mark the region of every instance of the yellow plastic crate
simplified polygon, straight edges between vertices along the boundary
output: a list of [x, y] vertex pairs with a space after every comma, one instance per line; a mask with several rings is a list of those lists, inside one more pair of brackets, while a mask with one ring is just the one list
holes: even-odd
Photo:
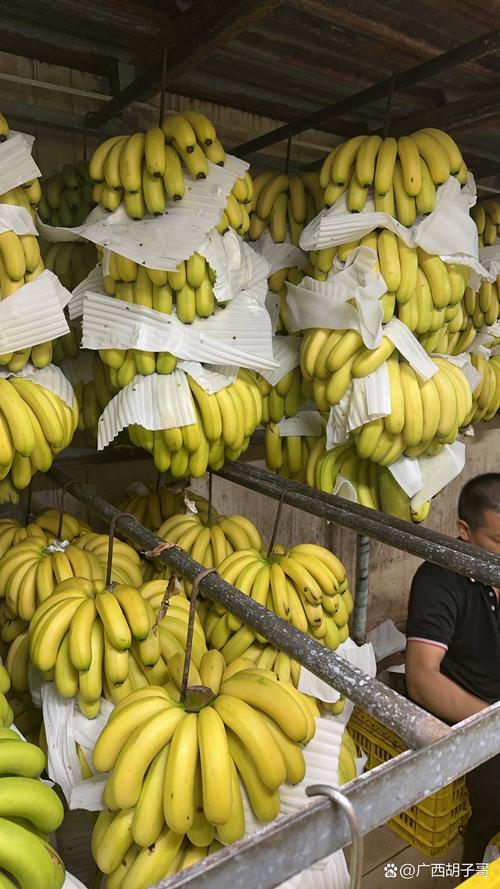
[[[469, 817], [470, 810], [465, 778], [462, 777], [391, 819], [387, 824], [401, 837], [424, 855], [431, 856], [441, 854], [453, 844], [459, 833], [460, 826], [466, 823]], [[356, 743], [367, 754], [367, 768], [370, 769], [402, 753], [407, 747], [398, 736], [362, 710], [355, 708], [348, 724], [349, 731]]]
[[489, 889], [500, 889], [500, 859], [497, 859], [489, 864], [488, 867], [487, 875], [475, 874], [460, 884], [461, 889]]

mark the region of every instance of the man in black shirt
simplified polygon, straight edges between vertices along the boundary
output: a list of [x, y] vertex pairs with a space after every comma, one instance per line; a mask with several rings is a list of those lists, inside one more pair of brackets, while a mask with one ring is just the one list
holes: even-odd
[[[500, 589], [480, 583], [430, 563], [424, 563], [417, 571], [412, 584], [407, 625], [406, 682], [409, 695], [417, 703], [450, 724], [459, 722], [500, 699]], [[467, 774], [467, 780], [472, 812], [465, 834], [463, 861], [469, 863], [481, 862], [488, 842], [500, 829], [500, 754]], [[500, 474], [491, 473], [474, 478], [465, 485], [460, 495], [458, 509], [458, 532], [461, 539], [494, 553], [500, 554]]]

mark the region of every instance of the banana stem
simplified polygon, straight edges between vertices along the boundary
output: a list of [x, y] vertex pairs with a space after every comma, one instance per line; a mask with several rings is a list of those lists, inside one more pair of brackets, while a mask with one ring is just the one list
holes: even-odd
[[120, 513], [111, 520], [109, 529], [107, 562], [105, 587], [107, 591], [111, 586], [112, 565], [113, 555], [114, 536], [116, 523], [123, 517], [133, 518], [132, 514], [124, 512], [125, 513]]
[[271, 538], [268, 549], [267, 558], [268, 560], [270, 558], [275, 542], [281, 517], [281, 514], [285, 496], [290, 488], [286, 487], [280, 494], [279, 501], [272, 533]]

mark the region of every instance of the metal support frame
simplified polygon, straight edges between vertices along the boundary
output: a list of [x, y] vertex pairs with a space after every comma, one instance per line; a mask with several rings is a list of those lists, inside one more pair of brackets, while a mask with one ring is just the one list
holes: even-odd
[[[395, 731], [411, 747], [418, 747], [429, 743], [449, 732], [449, 727], [417, 706], [350, 664], [344, 659], [257, 603], [221, 578], [216, 572], [201, 579], [200, 588], [205, 595], [221, 604], [248, 625], [263, 635], [274, 645], [292, 656], [310, 671]], [[126, 516], [94, 492], [91, 486], [74, 480], [71, 486], [71, 495], [89, 507], [95, 514], [108, 523], [114, 520], [120, 533], [147, 552], [160, 548], [158, 560], [192, 582], [204, 567], [192, 559], [182, 550], [176, 546], [161, 549], [163, 540], [145, 528], [133, 518]], [[72, 479], [61, 470], [54, 467], [46, 474], [63, 487]]]
[[355, 588], [354, 607], [352, 617], [351, 634], [352, 640], [358, 644], [363, 644], [366, 640], [366, 629], [369, 589], [369, 572], [370, 538], [364, 535], [357, 535], [356, 550], [356, 569]]
[[247, 488], [264, 494], [278, 500], [284, 489], [288, 489], [283, 501], [311, 514], [328, 520], [384, 543], [488, 584], [498, 585], [500, 576], [500, 556], [485, 551], [460, 540], [456, 540], [440, 533], [396, 518], [339, 497], [319, 491], [299, 482], [293, 482], [267, 470], [248, 464], [242, 466], [234, 462], [227, 462], [217, 474], [221, 477]]
[[[391, 728], [413, 748], [342, 787], [346, 804], [340, 807], [330, 799], [316, 800], [293, 815], [280, 818], [187, 870], [156, 884], [155, 889], [229, 889], [244, 885], [248, 889], [270, 889], [349, 843], [352, 837], [350, 822], [344, 810], [348, 809], [364, 834], [499, 753], [500, 702], [451, 728], [352, 666], [347, 662], [239, 592], [214, 571], [203, 576], [199, 585], [205, 595], [221, 604], [313, 672]], [[160, 545], [159, 561], [191, 580], [200, 575], [201, 566], [176, 546], [161, 548], [162, 541], [130, 516], [124, 514], [97, 495], [88, 484], [71, 480], [60, 468], [54, 467], [46, 474], [63, 487], [71, 486], [71, 495], [86, 505], [103, 520], [120, 524], [120, 533], [147, 552]], [[266, 494], [283, 500], [297, 499], [296, 484], [282, 478], [288, 488], [281, 496], [268, 481]], [[483, 573], [491, 572], [487, 554], [480, 550], [474, 558], [479, 572], [482, 554]], [[228, 473], [218, 473], [244, 484], [234, 471], [238, 464], [230, 464]], [[244, 471], [249, 477], [248, 487], [258, 490], [250, 465]], [[305, 511], [324, 515], [325, 502], [314, 509], [306, 502]], [[334, 511], [339, 509], [340, 498], [324, 495]], [[361, 508], [361, 514], [354, 515], [353, 522], [362, 525], [362, 514], [372, 511]], [[313, 796], [319, 788], [310, 788], [308, 795]], [[455, 550], [448, 548], [448, 559], [452, 558]], [[356, 504], [348, 503], [349, 511]]]
[[166, 45], [171, 47], [165, 84], [166, 88], [181, 75], [210, 56], [244, 31], [282, 4], [285, 0], [253, 0], [252, 4], [244, 0], [214, 0], [210, 3], [196, 0], [188, 10], [177, 18], [165, 32], [162, 41], [155, 41], [151, 47], [145, 66], [131, 84], [89, 117], [89, 126], [99, 128], [102, 124], [119, 115], [122, 110], [136, 100], [149, 98], [157, 92], [161, 82], [163, 51]]
[[[205, 859], [191, 868], [157, 884], [153, 889], [232, 889], [243, 886], [247, 889], [271, 889], [290, 877], [348, 844], [351, 839], [351, 831], [345, 816], [328, 799], [312, 803], [290, 816], [280, 818], [245, 838]], [[366, 833], [383, 824], [392, 817], [498, 753], [500, 749], [500, 704], [496, 704], [452, 729], [448, 736], [418, 751], [408, 751], [368, 772], [342, 787], [342, 792], [352, 805], [362, 830]]]
[[[391, 85], [392, 77], [384, 80], [353, 95], [341, 99], [325, 107], [240, 145], [232, 149], [232, 153], [243, 156], [282, 141], [309, 129], [321, 129], [323, 124], [331, 122], [332, 118], [337, 117], [343, 113], [350, 113], [362, 107], [386, 97]], [[495, 30], [394, 76], [393, 85], [394, 94], [460, 65], [483, 57], [500, 49], [500, 30]]]

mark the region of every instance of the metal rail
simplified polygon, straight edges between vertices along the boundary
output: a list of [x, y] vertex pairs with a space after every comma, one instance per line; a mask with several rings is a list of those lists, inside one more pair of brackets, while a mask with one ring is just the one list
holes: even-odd
[[332, 118], [345, 112], [350, 113], [357, 109], [387, 97], [391, 89], [396, 93], [422, 82], [452, 68], [496, 52], [500, 47], [500, 30], [494, 30], [480, 37], [396, 75], [392, 78], [388, 78], [353, 95], [348, 96], [305, 116], [237, 146], [230, 150], [239, 156], [244, 156], [280, 142], [309, 129], [319, 129]]
[[247, 464], [243, 467], [234, 462], [227, 462], [217, 473], [220, 477], [275, 499], [283, 498], [283, 502], [316, 516], [323, 518], [389, 545], [484, 583], [498, 585], [500, 577], [500, 557], [465, 542], [385, 514], [337, 496], [319, 491], [299, 482], [295, 482], [263, 469]]
[[[428, 744], [450, 732], [449, 727], [419, 707], [364, 673], [330, 650], [266, 609], [225, 581], [215, 572], [201, 579], [200, 589], [208, 597], [218, 602], [264, 636], [277, 647], [290, 655], [314, 674], [377, 718], [394, 731], [412, 748]], [[74, 481], [60, 469], [54, 467], [46, 474], [59, 484], [66, 487], [71, 495], [86, 505], [104, 521], [110, 522], [119, 516], [119, 532], [147, 552], [165, 542], [161, 538], [149, 531], [133, 518], [120, 514], [119, 510], [97, 495], [89, 485], [79, 481]], [[179, 548], [175, 546], [161, 552], [157, 559], [191, 581], [204, 568]]]
[[[281, 818], [207, 858], [191, 868], [157, 884], [153, 889], [241, 889], [270, 889], [351, 842], [348, 821], [335, 805], [322, 798], [290, 816]], [[418, 751], [407, 751], [343, 786], [342, 791], [353, 807], [364, 834], [383, 824], [392, 817], [498, 753], [500, 749], [500, 704], [496, 704], [452, 729], [447, 736]]]

